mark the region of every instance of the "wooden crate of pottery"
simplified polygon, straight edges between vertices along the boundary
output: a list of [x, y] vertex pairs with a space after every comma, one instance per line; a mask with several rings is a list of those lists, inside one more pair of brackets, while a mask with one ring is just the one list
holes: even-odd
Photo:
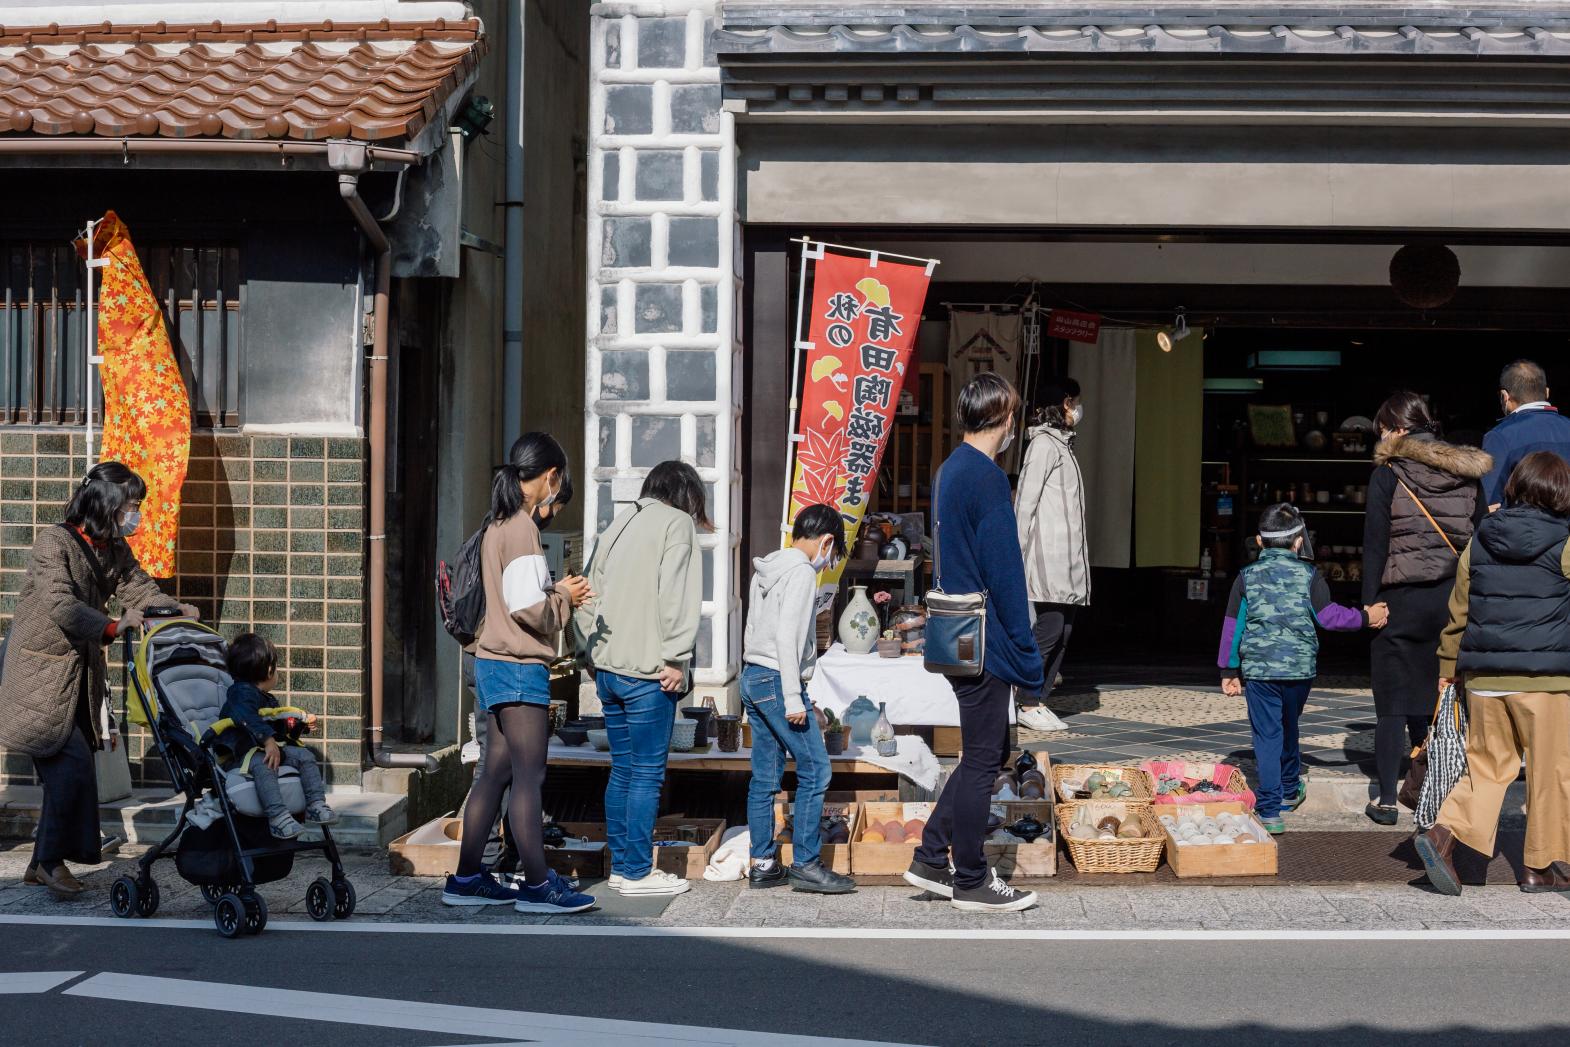
[[904, 823], [914, 819], [924, 823], [930, 816], [934, 803], [923, 802], [869, 802], [861, 804], [857, 824], [853, 826], [851, 852], [852, 870], [856, 875], [897, 876], [907, 871], [913, 859], [914, 852], [920, 841], [920, 833], [909, 836], [903, 842], [869, 841], [862, 839], [868, 831], [893, 820]]
[[[699, 880], [720, 843], [726, 826], [724, 819], [687, 817], [678, 814], [657, 818], [654, 828], [654, 837], [656, 844], [654, 849], [655, 867], [681, 877]], [[658, 846], [661, 839], [675, 839], [678, 827], [693, 825], [704, 831], [704, 842], [683, 847]], [[570, 833], [584, 835], [594, 840], [603, 841], [606, 837], [604, 823], [564, 823], [563, 827]], [[606, 869], [608, 875], [610, 858], [607, 850]]]
[[1020, 880], [1054, 877], [1057, 871], [1057, 833], [1055, 823], [1055, 806], [1049, 801], [1006, 801], [1001, 803], [1008, 811], [1004, 825], [1012, 824], [1026, 814], [1032, 815], [1049, 827], [1051, 832], [1031, 843], [1006, 844], [988, 841], [985, 845], [987, 860], [1005, 879]]
[[1261, 841], [1255, 844], [1179, 845], [1173, 832], [1162, 827], [1166, 841], [1166, 857], [1176, 876], [1183, 878], [1249, 876], [1277, 876], [1279, 863], [1279, 847], [1247, 805], [1237, 800], [1154, 807], [1153, 812], [1158, 819], [1164, 814], [1176, 818], [1184, 811], [1197, 811], [1210, 816], [1223, 812], [1248, 814]]
[[[462, 833], [462, 820], [454, 816], [436, 819], [393, 841], [389, 846], [389, 867], [393, 875], [434, 877], [452, 875], [456, 872]], [[589, 842], [571, 842], [566, 847], [546, 847], [546, 857], [549, 867], [560, 873], [584, 879], [599, 879], [607, 874], [608, 854], [601, 825], [597, 836], [569, 823], [563, 826], [570, 836], [589, 837]]]
[[[842, 814], [846, 816], [851, 839], [855, 838], [858, 827], [860, 804], [854, 794], [831, 794], [824, 796], [824, 816]], [[824, 866], [837, 873], [847, 875], [852, 872], [851, 843], [833, 844], [823, 843], [820, 848], [820, 859]], [[794, 804], [778, 799], [775, 804], [775, 833], [777, 838], [783, 830], [786, 818], [792, 811]], [[781, 842], [777, 856], [784, 865], [789, 866], [793, 863], [794, 857], [792, 842]]]

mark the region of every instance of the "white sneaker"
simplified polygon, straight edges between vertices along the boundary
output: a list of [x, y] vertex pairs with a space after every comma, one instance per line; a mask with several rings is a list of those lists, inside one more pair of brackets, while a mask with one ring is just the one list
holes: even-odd
[[612, 873], [608, 878], [606, 883], [607, 889], [619, 891], [625, 882], [625, 878], [620, 874]]
[[1067, 730], [1069, 725], [1044, 705], [1018, 708], [1017, 719], [1019, 725], [1036, 731], [1049, 732]]
[[620, 884], [614, 888], [622, 895], [630, 897], [649, 896], [671, 896], [683, 894], [690, 890], [690, 884], [688, 880], [655, 868], [645, 877], [635, 880], [623, 878]]

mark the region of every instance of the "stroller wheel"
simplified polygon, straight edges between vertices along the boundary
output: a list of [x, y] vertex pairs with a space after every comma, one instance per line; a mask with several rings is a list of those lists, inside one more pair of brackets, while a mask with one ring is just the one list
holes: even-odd
[[220, 898], [214, 913], [214, 921], [219, 934], [226, 938], [236, 938], [245, 927], [247, 920], [246, 908], [241, 898], [234, 893], [226, 893]]
[[306, 898], [307, 912], [314, 921], [325, 922], [333, 918], [336, 903], [332, 883], [323, 877], [319, 877], [309, 885]]
[[258, 894], [253, 894], [243, 899], [246, 906], [246, 915], [245, 928], [246, 932], [253, 935], [258, 934], [266, 927], [268, 916], [267, 905], [264, 898]]
[[112, 913], [121, 918], [131, 918], [138, 913], [140, 902], [138, 884], [132, 877], [123, 876], [116, 879], [111, 887], [110, 897]]
[[157, 911], [160, 901], [160, 895], [157, 883], [149, 878], [141, 886], [137, 900], [136, 908], [138, 915], [147, 918], [152, 917]]
[[216, 905], [222, 896], [227, 893], [231, 893], [233, 889], [229, 887], [221, 885], [201, 885], [200, 890], [203, 898], [210, 905]]
[[336, 919], [347, 919], [353, 915], [356, 905], [356, 893], [351, 883], [346, 880], [337, 880], [332, 883], [335, 900], [333, 914]]

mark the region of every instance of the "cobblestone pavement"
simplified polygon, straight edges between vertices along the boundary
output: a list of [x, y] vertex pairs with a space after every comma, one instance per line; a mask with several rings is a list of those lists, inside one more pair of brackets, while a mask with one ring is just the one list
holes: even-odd
[[[1514, 886], [1470, 888], [1459, 898], [1444, 898], [1423, 886], [1354, 884], [1332, 887], [1219, 887], [1189, 884], [1128, 887], [1050, 883], [1038, 887], [1040, 905], [1025, 913], [988, 916], [958, 913], [947, 904], [906, 887], [866, 887], [846, 896], [822, 897], [785, 890], [751, 891], [740, 884], [696, 882], [689, 893], [670, 900], [629, 900], [600, 889], [601, 908], [585, 915], [544, 917], [517, 914], [508, 909], [453, 909], [439, 903], [439, 879], [389, 876], [386, 856], [375, 851], [345, 855], [346, 868], [359, 896], [356, 922], [617, 924], [680, 927], [770, 927], [1128, 931], [1181, 930], [1263, 930], [1570, 929], [1570, 896], [1521, 894]], [[0, 854], [0, 915], [107, 916], [109, 882], [131, 866], [128, 855], [80, 875], [89, 888], [88, 896], [75, 902], [56, 901], [43, 889], [19, 884], [29, 851], [24, 843]], [[303, 901], [307, 884], [325, 868], [321, 862], [301, 860], [289, 879], [261, 887], [273, 920], [306, 920]], [[211, 912], [198, 891], [178, 878], [171, 865], [157, 868], [162, 900], [157, 919], [208, 919]]]

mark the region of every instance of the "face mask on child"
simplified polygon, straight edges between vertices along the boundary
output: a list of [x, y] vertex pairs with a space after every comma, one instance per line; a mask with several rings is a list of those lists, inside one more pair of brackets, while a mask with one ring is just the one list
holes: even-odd
[[833, 561], [833, 539], [829, 536], [820, 548], [819, 552], [811, 560], [811, 564], [815, 571], [821, 572], [829, 567]]
[[128, 511], [119, 524], [119, 533], [121, 537], [128, 537], [132, 535], [138, 530], [141, 518], [140, 511]]

